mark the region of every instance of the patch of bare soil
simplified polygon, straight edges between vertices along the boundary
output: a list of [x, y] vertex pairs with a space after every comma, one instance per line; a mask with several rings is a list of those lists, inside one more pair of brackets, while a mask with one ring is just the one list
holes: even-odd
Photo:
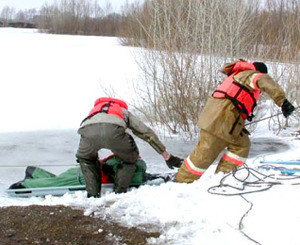
[[140, 229], [123, 227], [115, 223], [97, 217], [85, 216], [82, 210], [75, 209], [63, 206], [43, 206], [34, 205], [24, 207], [16, 206], [4, 207], [0, 208], [0, 245], [20, 244], [24, 245], [29, 244], [42, 244], [73, 245], [91, 245], [95, 244], [115, 245], [119, 244], [136, 245], [140, 245], [147, 244], [146, 239], [152, 237], [157, 237], [161, 234], [157, 232], [148, 232]]

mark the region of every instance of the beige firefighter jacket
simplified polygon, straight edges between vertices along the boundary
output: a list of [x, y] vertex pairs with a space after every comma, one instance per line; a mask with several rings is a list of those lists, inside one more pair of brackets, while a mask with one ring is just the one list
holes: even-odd
[[125, 119], [124, 120], [118, 116], [104, 113], [98, 113], [93, 116], [82, 123], [81, 128], [90, 124], [99, 123], [109, 123], [113, 124], [118, 125], [125, 128], [125, 129], [129, 129], [137, 136], [150, 144], [159, 154], [163, 153], [166, 149], [164, 145], [159, 139], [153, 130], [147, 126], [140, 120], [134, 115], [126, 109], [122, 109], [124, 114]]
[[[238, 111], [230, 100], [226, 99], [221, 99], [210, 97], [207, 102], [203, 110], [200, 115], [198, 125], [200, 128], [205, 130], [218, 137], [219, 137], [228, 142], [233, 143], [237, 140], [240, 135], [248, 132], [244, 129], [245, 121], [240, 115]], [[266, 92], [275, 103], [276, 105], [281, 106], [285, 98], [285, 94], [276, 82], [267, 74], [263, 74], [258, 78], [257, 82], [257, 86], [262, 92]], [[252, 80], [255, 75], [260, 72], [251, 70], [247, 70], [239, 73], [234, 76], [235, 80], [246, 86], [248, 89], [253, 90]], [[230, 70], [235, 63], [230, 63], [232, 64], [227, 64], [222, 68], [221, 72], [227, 75]]]

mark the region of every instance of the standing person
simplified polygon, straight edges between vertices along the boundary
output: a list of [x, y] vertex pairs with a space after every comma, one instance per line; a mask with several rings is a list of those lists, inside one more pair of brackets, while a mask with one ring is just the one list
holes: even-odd
[[115, 178], [115, 184], [114, 189], [115, 193], [121, 193], [126, 192], [136, 169], [135, 163], [139, 156], [139, 150], [132, 136], [126, 132], [127, 128], [131, 129], [134, 134], [148, 143], [155, 149], [158, 154], [161, 154], [169, 168], [178, 167], [181, 165], [181, 159], [170, 154], [166, 150], [166, 148], [156, 135], [153, 130], [148, 127], [128, 110], [128, 106], [124, 101], [112, 98], [100, 98], [95, 101], [94, 107], [90, 112], [87, 118], [84, 119], [78, 132], [81, 136], [78, 150], [76, 156], [82, 170], [86, 184], [86, 188], [88, 193], [88, 197], [100, 197], [101, 190], [100, 169], [98, 162], [98, 151], [104, 148], [108, 149], [121, 158], [123, 162], [117, 170]]
[[284, 92], [273, 79], [269, 76], [267, 67], [264, 63], [260, 62], [249, 63], [243, 60], [227, 64], [222, 68], [221, 72], [228, 76], [225, 79], [216, 89], [208, 100], [200, 116], [198, 124], [200, 128], [200, 137], [198, 143], [190, 155], [186, 158], [175, 176], [177, 182], [191, 183], [199, 178], [214, 161], [223, 150], [227, 148], [220, 161], [216, 169], [216, 173], [221, 172], [227, 173], [232, 171], [244, 164], [248, 155], [250, 147], [249, 132], [244, 128], [245, 124], [245, 118], [251, 121], [253, 117], [253, 110], [256, 105], [260, 95], [261, 91], [266, 92], [275, 103], [276, 105], [281, 107], [283, 115], [287, 117], [295, 110], [294, 106], [287, 100]]

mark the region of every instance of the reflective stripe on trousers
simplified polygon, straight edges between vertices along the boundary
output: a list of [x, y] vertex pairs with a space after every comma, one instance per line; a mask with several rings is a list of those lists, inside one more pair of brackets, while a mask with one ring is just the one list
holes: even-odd
[[196, 167], [190, 159], [190, 156], [188, 156], [184, 161], [185, 166], [187, 167], [188, 171], [195, 175], [201, 176], [205, 171], [207, 169], [204, 169]]
[[245, 163], [246, 159], [247, 158], [241, 157], [239, 156], [227, 150], [227, 151], [222, 157], [222, 159], [226, 161], [227, 162], [231, 163], [238, 167], [240, 167]]

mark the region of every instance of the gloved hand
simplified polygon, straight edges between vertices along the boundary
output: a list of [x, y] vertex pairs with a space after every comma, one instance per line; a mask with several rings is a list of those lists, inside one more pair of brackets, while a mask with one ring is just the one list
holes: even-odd
[[177, 157], [172, 155], [169, 156], [171, 157], [167, 160], [166, 161], [167, 166], [171, 169], [174, 169], [174, 167], [179, 168], [181, 165], [183, 161], [183, 159]]
[[284, 117], [288, 118], [286, 117], [290, 116], [295, 109], [295, 107], [286, 99], [285, 99], [281, 107], [282, 112], [284, 116]]

